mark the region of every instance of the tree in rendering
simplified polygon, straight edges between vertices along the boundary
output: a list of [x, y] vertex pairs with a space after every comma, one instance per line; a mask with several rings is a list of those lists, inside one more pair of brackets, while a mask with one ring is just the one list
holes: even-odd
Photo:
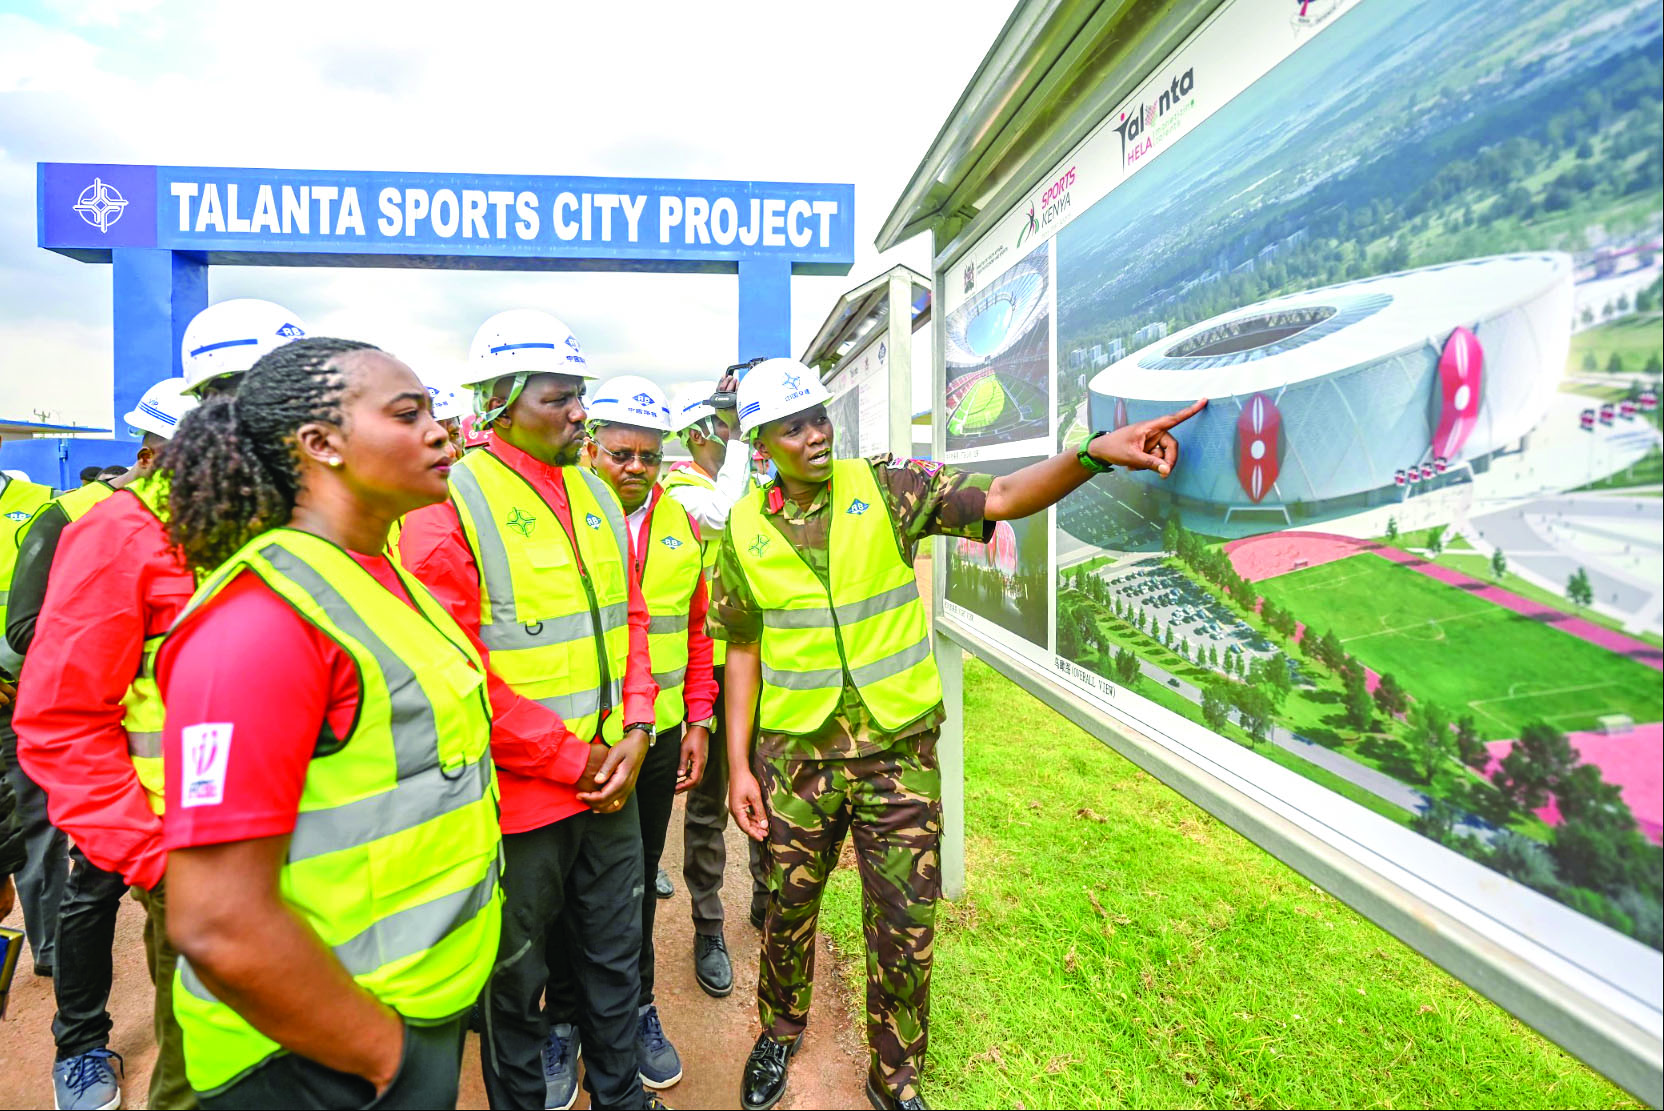
[[1526, 726], [1492, 775], [1492, 782], [1501, 794], [1517, 811], [1528, 812], [1544, 806], [1555, 786], [1569, 774], [1578, 761], [1577, 753], [1563, 733], [1545, 722], [1535, 722]]
[[1490, 562], [1493, 578], [1499, 581], [1507, 573], [1508, 562], [1504, 552], [1499, 548], [1494, 550]]
[[1376, 705], [1384, 715], [1392, 716], [1403, 713], [1408, 705], [1408, 696], [1392, 673], [1383, 673], [1373, 696]]
[[1354, 669], [1346, 674], [1345, 713], [1346, 725], [1361, 733], [1372, 730], [1374, 705], [1370, 695], [1362, 669]]
[[1586, 607], [1592, 604], [1593, 598], [1593, 590], [1585, 569], [1579, 567], [1569, 578], [1566, 592], [1569, 600], [1578, 607]]
[[1489, 763], [1490, 752], [1479, 736], [1475, 719], [1471, 713], [1463, 716], [1456, 723], [1456, 744], [1459, 757], [1464, 764], [1476, 770], [1481, 770]]
[[1399, 528], [1395, 517], [1389, 517], [1386, 527], [1385, 537], [1389, 543], [1396, 543], [1399, 536]]
[[1431, 783], [1440, 767], [1449, 759], [1454, 742], [1447, 713], [1435, 703], [1425, 703], [1417, 707], [1414, 723], [1414, 752], [1423, 783]]
[[1224, 683], [1216, 681], [1208, 685], [1202, 692], [1201, 712], [1208, 727], [1216, 732], [1222, 731], [1229, 720], [1230, 700]]

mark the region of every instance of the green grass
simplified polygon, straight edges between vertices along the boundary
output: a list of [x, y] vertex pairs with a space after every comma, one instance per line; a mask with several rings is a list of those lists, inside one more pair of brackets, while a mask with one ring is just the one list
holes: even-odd
[[1317, 567], [1289, 573], [1259, 584], [1265, 596], [1320, 632], [1332, 629], [1347, 650], [1376, 672], [1392, 672], [1412, 695], [1458, 711], [1471, 708], [1486, 739], [1516, 737], [1530, 721], [1545, 720], [1565, 731], [1593, 729], [1600, 714], [1626, 713], [1638, 721], [1658, 721], [1662, 711], [1658, 672], [1368, 552]]
[[1590, 610], [1578, 611], [1563, 595], [1542, 588], [1511, 572], [1505, 573], [1500, 580], [1492, 578], [1490, 558], [1477, 555], [1446, 554], [1440, 556], [1436, 562], [1523, 596], [1537, 602], [1551, 606], [1569, 614], [1573, 614], [1595, 624], [1621, 632], [1655, 646], [1664, 646], [1664, 639], [1655, 634], [1627, 632], [1621, 621]]
[[[1634, 315], [1582, 330], [1572, 337], [1566, 372], [1573, 374], [1605, 373], [1612, 354], [1617, 353], [1625, 374], [1641, 374], [1650, 356], [1664, 352], [1660, 313], [1654, 312]], [[1591, 372], [1584, 369], [1584, 356], [1589, 353], [1596, 355], [1597, 371]]]
[[956, 410], [950, 422], [955, 433], [974, 432], [985, 428], [994, 422], [1003, 414], [1006, 403], [1006, 392], [995, 375], [990, 374], [972, 386], [969, 393]]
[[[1647, 485], [1656, 486], [1664, 481], [1664, 455], [1656, 446], [1630, 467], [1601, 479], [1578, 489], [1585, 490], [1619, 489]], [[1657, 496], [1656, 491], [1650, 496]]]
[[[1416, 1107], [1636, 1107], [1621, 1091], [1366, 921], [977, 662], [965, 670], [967, 896], [942, 906], [935, 946], [931, 1050], [923, 1089], [936, 1106], [979, 1107]], [[858, 1024], [864, 1012], [858, 878], [847, 867], [833, 874], [821, 921], [844, 961], [842, 983], [823, 971], [822, 989], [848, 989]]]

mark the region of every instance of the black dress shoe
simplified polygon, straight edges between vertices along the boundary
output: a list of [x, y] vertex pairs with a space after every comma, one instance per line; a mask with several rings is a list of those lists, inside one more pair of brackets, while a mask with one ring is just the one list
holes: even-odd
[[767, 906], [766, 896], [762, 901], [753, 898], [749, 913], [749, 921], [757, 930], [762, 930], [765, 922]]
[[703, 992], [714, 998], [725, 998], [733, 992], [733, 970], [723, 935], [719, 934], [708, 935], [696, 933], [694, 939], [694, 958], [696, 979]]
[[655, 878], [655, 896], [660, 899], [668, 899], [674, 895], [675, 889], [672, 881], [664, 869], [660, 867]]
[[789, 1058], [797, 1052], [802, 1036], [784, 1044], [774, 1041], [765, 1033], [759, 1038], [749, 1056], [742, 1077], [741, 1104], [745, 1111], [766, 1111], [778, 1103], [785, 1091]]
[[916, 1095], [906, 1100], [898, 1100], [878, 1079], [870, 1070], [866, 1082], [866, 1093], [871, 1104], [875, 1111], [928, 1111], [928, 1105], [921, 1095]]

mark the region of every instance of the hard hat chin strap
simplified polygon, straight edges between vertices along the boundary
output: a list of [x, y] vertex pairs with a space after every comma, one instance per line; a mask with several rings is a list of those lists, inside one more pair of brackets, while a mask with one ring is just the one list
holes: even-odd
[[506, 400], [499, 407], [491, 408], [490, 403], [493, 388], [500, 378], [491, 382], [476, 384], [473, 388], [473, 406], [476, 417], [476, 428], [483, 430], [490, 427], [493, 422], [502, 416], [520, 395], [529, 376], [528, 371], [515, 372]]

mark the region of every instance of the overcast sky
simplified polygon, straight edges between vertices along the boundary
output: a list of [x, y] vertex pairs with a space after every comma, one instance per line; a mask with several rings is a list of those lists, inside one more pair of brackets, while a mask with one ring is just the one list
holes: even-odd
[[[879, 0], [809, 3], [522, 3], [370, 4], [339, 0], [260, 5], [184, 0], [0, 0], [0, 417], [28, 419], [32, 410], [110, 428], [110, 294], [108, 268], [79, 263], [35, 247], [35, 163], [43, 161], [719, 178], [852, 182], [856, 198], [856, 263], [848, 276], [793, 279], [793, 356], [800, 354], [840, 292], [898, 262], [928, 270], [928, 235], [880, 257], [871, 246], [879, 226], [1011, 10], [1002, 0], [913, 3]], [[643, 372], [667, 384], [715, 372], [735, 355], [737, 280], [722, 275], [494, 274], [434, 271], [226, 267], [210, 271], [210, 298], [261, 295], [295, 310], [314, 332], [369, 340], [402, 356], [426, 377], [457, 373], [477, 323], [502, 307], [545, 306], [572, 326], [601, 374]]]

